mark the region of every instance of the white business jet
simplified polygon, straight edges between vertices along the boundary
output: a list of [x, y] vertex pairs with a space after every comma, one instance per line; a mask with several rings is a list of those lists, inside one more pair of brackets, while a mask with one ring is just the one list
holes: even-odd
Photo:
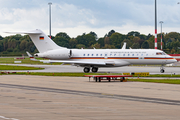
[[163, 65], [173, 63], [178, 61], [172, 57], [168, 55], [164, 52], [160, 50], [154, 49], [125, 49], [124, 47], [121, 49], [70, 49], [63, 47], [59, 46], [45, 34], [45, 33], [38, 29], [35, 30], [27, 32], [16, 32], [16, 34], [28, 34], [32, 40], [39, 52], [34, 55], [37, 57], [50, 59], [48, 60], [39, 60], [42, 62], [47, 63], [60, 62], [66, 64], [71, 64], [77, 66], [84, 67], [84, 72], [86, 73], [90, 72], [90, 70], [93, 72], [97, 72], [99, 67], [118, 67], [127, 66], [133, 64], [161, 64], [162, 66], [160, 72], [163, 73], [165, 72], [164, 69]]

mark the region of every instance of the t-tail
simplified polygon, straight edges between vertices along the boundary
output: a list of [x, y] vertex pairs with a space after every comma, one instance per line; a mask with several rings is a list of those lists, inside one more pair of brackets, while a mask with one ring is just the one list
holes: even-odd
[[23, 34], [28, 34], [33, 42], [40, 53], [42, 53], [52, 50], [65, 48], [63, 47], [58, 46], [53, 40], [52, 40], [42, 31], [38, 29], [35, 30], [27, 32], [6, 32], [8, 33]]

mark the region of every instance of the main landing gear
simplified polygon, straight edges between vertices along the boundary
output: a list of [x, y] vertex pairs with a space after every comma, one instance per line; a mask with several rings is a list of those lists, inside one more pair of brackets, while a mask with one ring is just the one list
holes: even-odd
[[163, 73], [165, 72], [163, 64], [160, 68], [160, 72]]
[[[84, 70], [85, 73], [89, 73], [90, 72], [90, 68], [89, 67], [85, 67]], [[91, 71], [93, 72], [97, 72], [98, 70], [98, 68], [96, 67], [92, 67]]]

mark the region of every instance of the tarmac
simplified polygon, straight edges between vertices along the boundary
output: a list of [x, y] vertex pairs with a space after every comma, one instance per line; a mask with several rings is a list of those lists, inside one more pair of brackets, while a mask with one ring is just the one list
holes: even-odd
[[[178, 66], [170, 67], [164, 67], [165, 69], [165, 73], [160, 73], [160, 66], [126, 66], [122, 67], [112, 67], [108, 68], [108, 67], [103, 68], [99, 68], [98, 73], [124, 73], [141, 72], [149, 72], [151, 74], [180, 74], [180, 71]], [[36, 67], [45, 68], [44, 70], [23, 70], [25, 71], [19, 70], [14, 70], [12, 71], [8, 70], [11, 72], [49, 72], [54, 73], [59, 72], [57, 73], [62, 72], [83, 72], [83, 67], [79, 67], [68, 65], [38, 65], [22, 64], [5, 64], [7, 65], [24, 66]], [[180, 64], [178, 63], [177, 63], [178, 65]], [[5, 65], [4, 63], [3, 65]]]
[[0, 120], [180, 120], [180, 85], [176, 85], [156, 83], [128, 82], [109, 82], [111, 83], [105, 81], [100, 83], [92, 81], [89, 82], [89, 79], [84, 77], [69, 77], [43, 76], [9, 75], [0, 75]]

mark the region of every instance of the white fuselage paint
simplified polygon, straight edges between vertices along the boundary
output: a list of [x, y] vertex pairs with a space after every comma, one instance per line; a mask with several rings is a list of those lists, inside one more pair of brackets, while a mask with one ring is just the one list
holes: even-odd
[[[84, 62], [88, 61], [95, 62], [99, 62], [112, 63], [114, 67], [127, 66], [125, 65], [136, 64], [167, 64], [172, 63], [177, 61], [172, 57], [160, 50], [150, 49], [55, 49], [57, 50], [53, 50], [46, 52], [38, 54], [40, 58], [41, 57], [48, 58], [48, 59], [55, 60], [78, 61], [80, 61]], [[104, 66], [99, 66], [102, 67], [108, 67], [108, 64]], [[113, 67], [111, 66], [109, 66], [109, 67]], [[71, 55], [70, 53], [71, 50]]]

